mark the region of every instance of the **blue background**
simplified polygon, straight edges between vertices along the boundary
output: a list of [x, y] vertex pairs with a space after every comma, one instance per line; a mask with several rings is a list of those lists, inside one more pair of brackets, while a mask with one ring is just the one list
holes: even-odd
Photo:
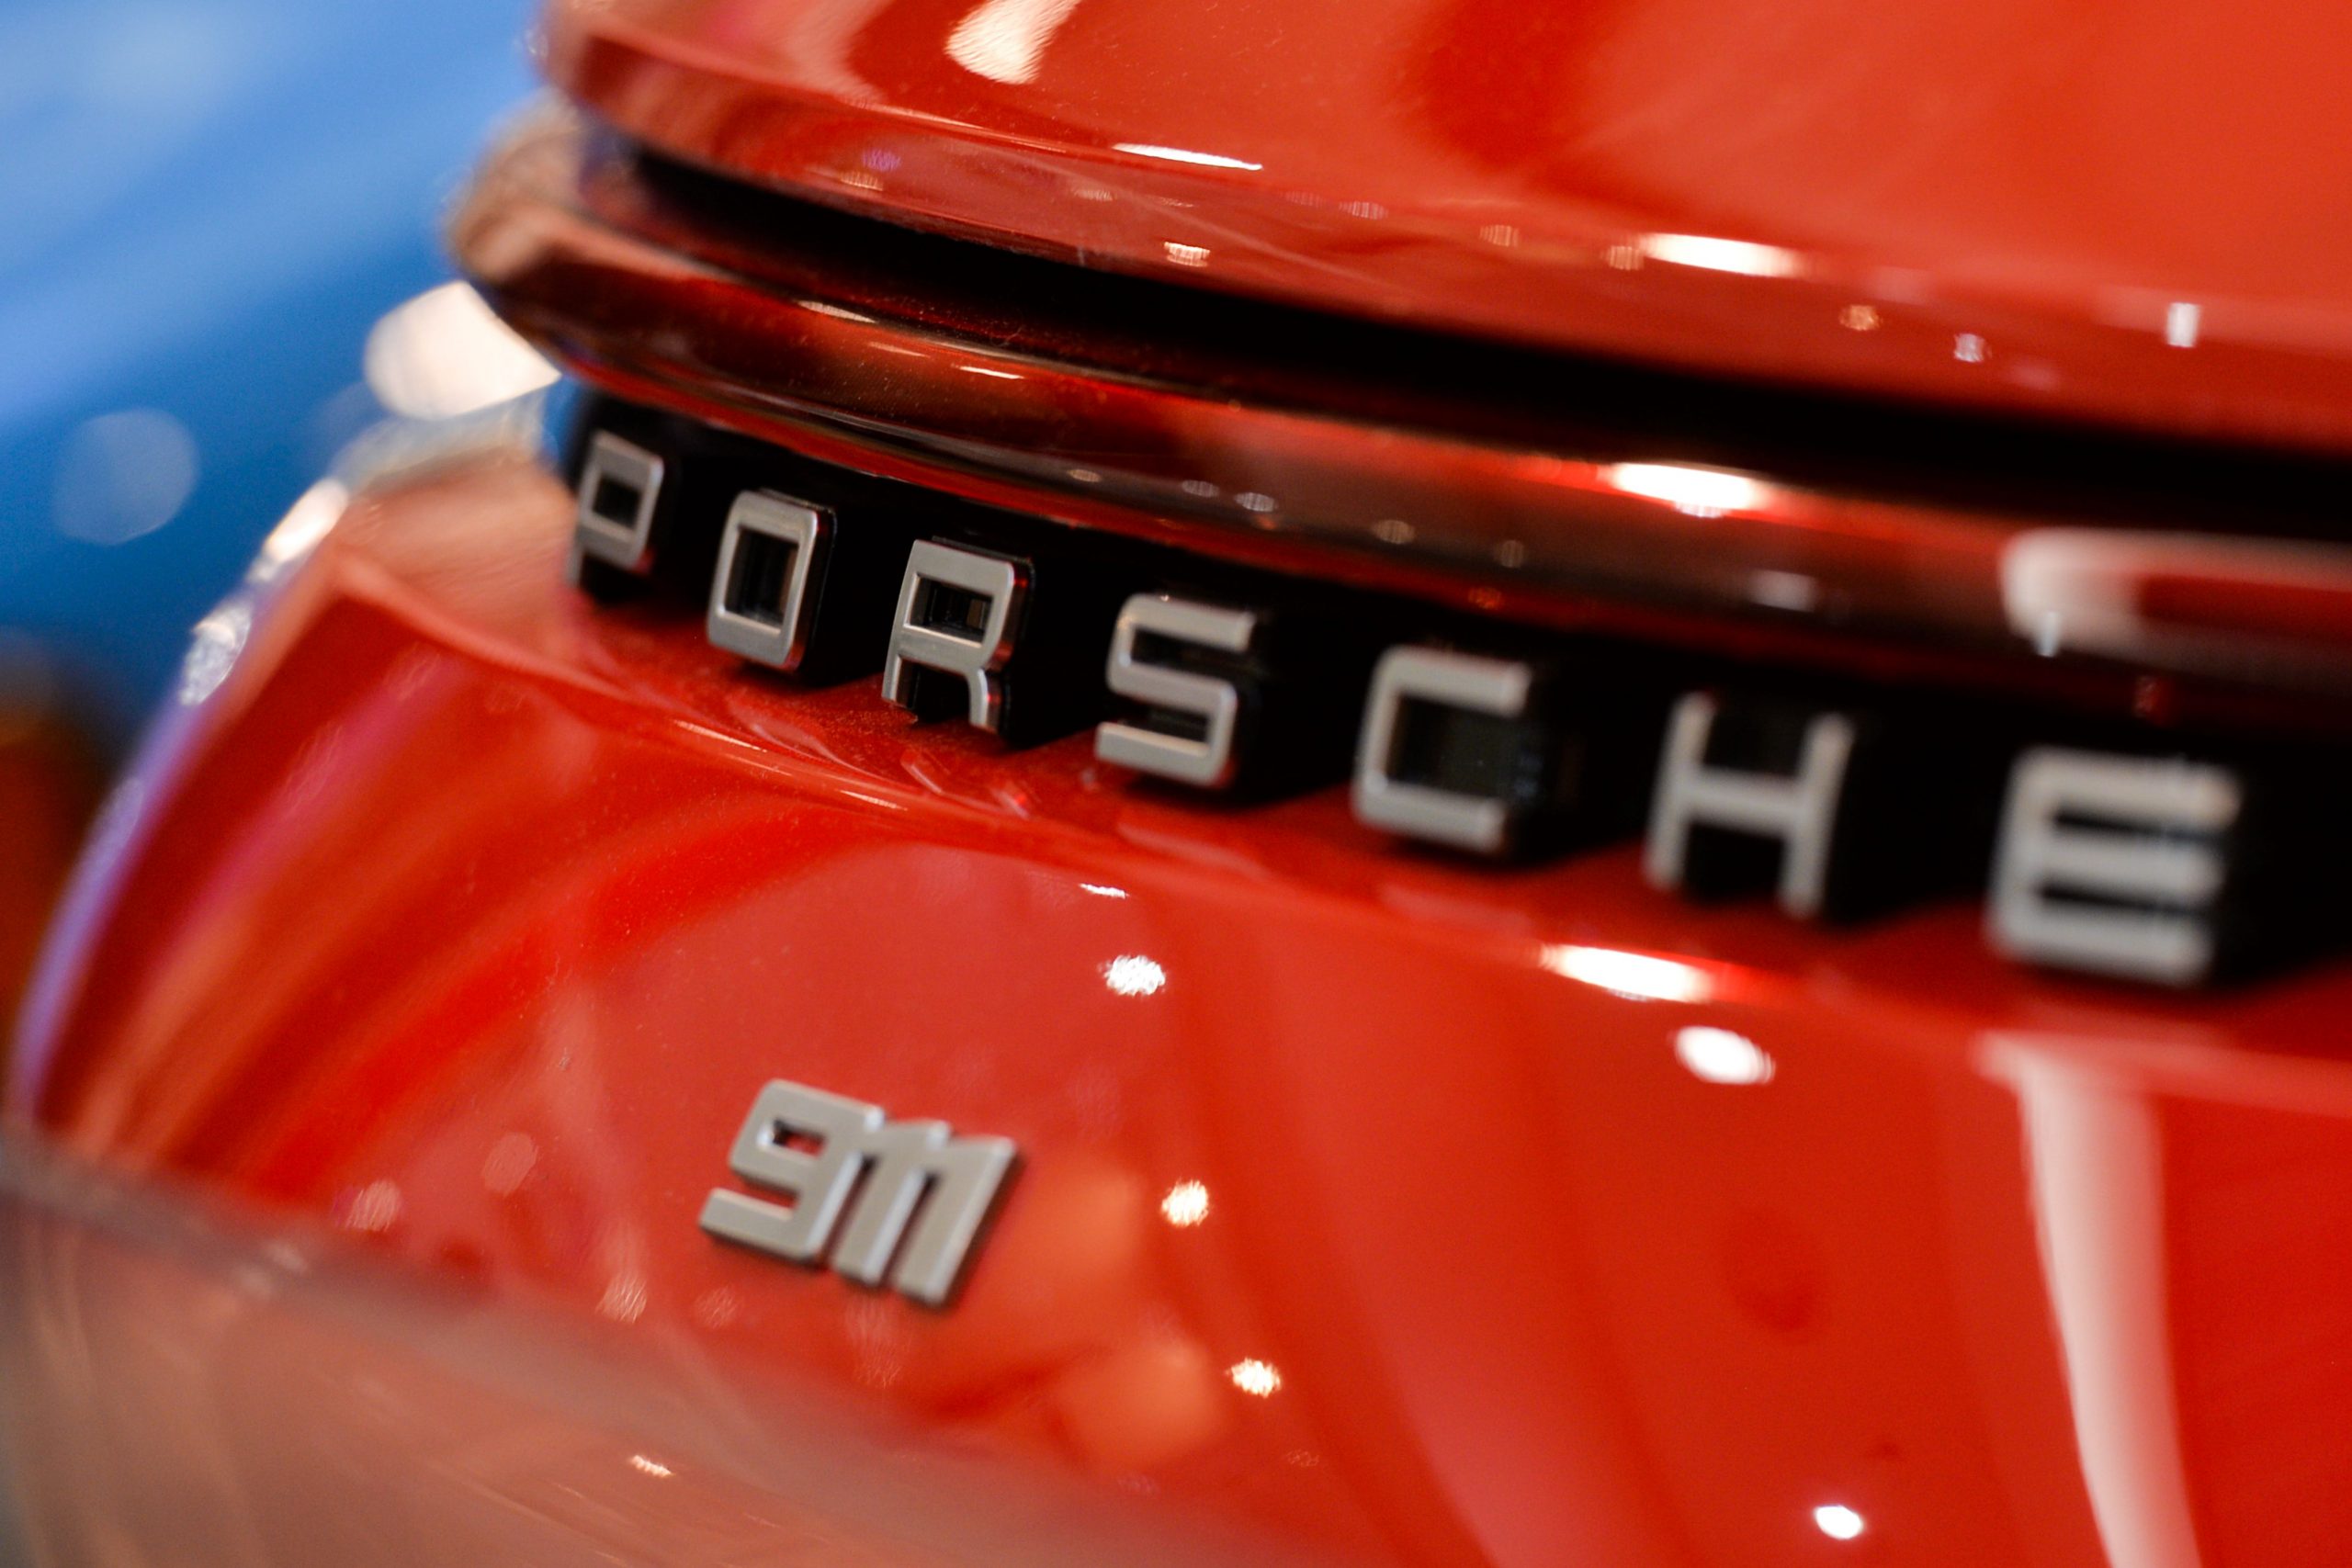
[[[437, 227], [494, 123], [530, 91], [525, 0], [0, 0], [0, 626], [31, 634], [47, 651], [71, 708], [103, 744], [120, 745], [164, 686], [195, 621], [235, 581], [260, 538], [344, 443], [379, 415], [360, 377], [360, 349], [380, 314], [448, 276]], [[126, 503], [107, 511], [108, 484], [128, 485]], [[126, 455], [154, 471], [115, 475]]]

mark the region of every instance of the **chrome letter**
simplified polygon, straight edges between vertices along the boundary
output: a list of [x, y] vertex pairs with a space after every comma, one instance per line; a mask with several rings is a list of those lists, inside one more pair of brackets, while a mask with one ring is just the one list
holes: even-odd
[[905, 570], [884, 677], [884, 691], [888, 699], [926, 717], [942, 716], [942, 710], [918, 702], [918, 670], [936, 671], [960, 679], [967, 686], [968, 722], [990, 732], [1001, 731], [1004, 697], [1001, 671], [1012, 652], [1012, 629], [1026, 585], [1020, 564], [1007, 558], [934, 541], [921, 541], [913, 546]]
[[1672, 890], [1683, 886], [1692, 828], [1714, 828], [1783, 841], [1779, 883], [1779, 901], [1793, 915], [1819, 914], [1825, 896], [1833, 826], [1856, 732], [1851, 722], [1839, 714], [1819, 714], [1807, 724], [1799, 769], [1788, 776], [1710, 767], [1704, 760], [1718, 713], [1716, 699], [1697, 692], [1684, 696], [1676, 706], [1663, 752], [1654, 798], [1645, 858], [1645, 874], [1653, 886]]
[[1476, 794], [1406, 775], [1404, 751], [1412, 705], [1513, 721], [1526, 716], [1535, 672], [1525, 663], [1418, 647], [1388, 649], [1377, 663], [1371, 684], [1353, 788], [1354, 814], [1365, 824], [1404, 835], [1495, 855], [1510, 848], [1512, 830], [1526, 807], [1509, 793]]
[[664, 461], [655, 454], [610, 434], [599, 431], [593, 438], [578, 485], [574, 541], [579, 553], [628, 572], [643, 574], [650, 564], [653, 523], [664, 474]]
[[[703, 1228], [725, 1238], [794, 1260], [808, 1263], [821, 1254], [863, 1164], [862, 1141], [884, 1124], [879, 1108], [778, 1080], [763, 1087], [733, 1147], [729, 1167], [746, 1183], [791, 1195], [796, 1200], [789, 1210], [718, 1189], [709, 1193], [700, 1220]], [[796, 1135], [817, 1142], [813, 1153], [789, 1147], [789, 1140]]]
[[707, 604], [707, 636], [713, 644], [745, 659], [788, 672], [798, 668], [807, 649], [808, 588], [831, 534], [830, 518], [813, 507], [771, 491], [747, 491], [738, 496], [729, 513]]
[[1096, 754], [1102, 761], [1203, 787], [1220, 788], [1231, 783], [1236, 770], [1235, 736], [1241, 705], [1240, 694], [1232, 681], [1139, 660], [1137, 641], [1147, 635], [1229, 654], [1248, 653], [1261, 620], [1254, 612], [1226, 609], [1153, 594], [1136, 594], [1126, 600], [1117, 621], [1106, 670], [1106, 682], [1113, 693], [1159, 711], [1199, 719], [1201, 736], [1136, 724], [1106, 721], [1096, 729]]
[[2213, 965], [2217, 942], [2209, 914], [2225, 882], [2226, 862], [2211, 839], [2235, 825], [2244, 795], [2235, 773], [2219, 766], [2047, 749], [2026, 751], [2015, 764], [1996, 853], [1988, 915], [1989, 939], [2010, 956], [2055, 965], [2185, 986], [2204, 979]]

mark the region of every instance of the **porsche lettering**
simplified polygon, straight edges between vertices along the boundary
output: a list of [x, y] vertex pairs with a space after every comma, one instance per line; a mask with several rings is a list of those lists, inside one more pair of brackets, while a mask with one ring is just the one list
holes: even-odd
[[[722, 524], [715, 569], [702, 586], [711, 642], [805, 684], [880, 673], [884, 696], [922, 718], [969, 723], [1020, 747], [1086, 732], [1099, 759], [1183, 788], [1241, 795], [1347, 780], [1355, 818], [1382, 832], [1483, 857], [1521, 860], [1632, 838], [1652, 885], [1693, 897], [1770, 897], [1796, 918], [1845, 923], [1968, 886], [1989, 894], [1986, 937], [1998, 951], [2029, 963], [2171, 985], [2211, 979], [2309, 906], [2275, 848], [2311, 822], [2228, 759], [2041, 744], [2032, 733], [1923, 717], [1888, 698], [1807, 703], [1776, 696], [1750, 677], [1693, 685], [1672, 678], [1677, 664], [1501, 626], [1416, 635], [1411, 605], [1329, 590], [1312, 606], [1284, 598], [1296, 585], [1260, 573], [1261, 592], [1193, 593], [1117, 543], [966, 505], [968, 525], [935, 528], [912, 506], [856, 507], [764, 487], [697, 501]], [[580, 458], [576, 562], [641, 581], [673, 557], [664, 536], [695, 526], [677, 491], [692, 460], [633, 428], [632, 438], [594, 430]], [[814, 1185], [792, 1218], [751, 1223], [750, 1200], [714, 1198], [715, 1229], [791, 1256], [824, 1243], [850, 1154], [816, 1163], [755, 1140], [741, 1146], [738, 1170], [770, 1186]], [[842, 1122], [831, 1136], [887, 1173], [910, 1168], [876, 1128]], [[854, 1225], [844, 1271], [878, 1277], [874, 1232]], [[942, 1172], [963, 1145], [944, 1143], [927, 1156]]]

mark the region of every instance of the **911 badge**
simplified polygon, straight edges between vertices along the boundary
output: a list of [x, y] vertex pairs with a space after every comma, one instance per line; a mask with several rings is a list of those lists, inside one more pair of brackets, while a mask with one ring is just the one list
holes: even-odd
[[701, 1228], [722, 1239], [807, 1265], [829, 1264], [835, 1271], [865, 1285], [884, 1284], [930, 1306], [944, 1305], [952, 1297], [986, 1219], [1017, 1156], [1014, 1144], [1001, 1137], [955, 1137], [944, 1122], [890, 1122], [877, 1106], [778, 1079], [763, 1088], [731, 1149], [729, 1167], [747, 1184], [789, 1196], [789, 1206], [718, 1188], [709, 1194], [701, 1215]]

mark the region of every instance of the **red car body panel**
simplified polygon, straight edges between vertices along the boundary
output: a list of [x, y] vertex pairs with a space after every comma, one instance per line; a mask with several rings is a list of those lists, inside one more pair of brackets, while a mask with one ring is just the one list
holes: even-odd
[[[438, 1332], [397, 1335], [380, 1408], [291, 1389], [303, 1428], [333, 1450], [412, 1457], [460, 1410], [484, 1432], [571, 1431], [399, 1472], [382, 1560], [474, 1539], [485, 1495], [520, 1510], [526, 1558], [588, 1539], [650, 1561], [706, 1561], [713, 1532], [764, 1549], [831, 1529], [806, 1561], [1023, 1561], [998, 1535], [850, 1548], [878, 1503], [856, 1465], [798, 1527], [777, 1522], [814, 1434], [899, 1422], [959, 1452], [954, 1474], [1038, 1509], [1030, 1546], [1070, 1552], [1097, 1512], [1165, 1540], [1224, 1540], [1309, 1560], [1433, 1562], [2291, 1563], [2352, 1551], [2343, 1258], [2352, 1231], [2352, 1071], [2336, 1054], [2352, 976], [2342, 965], [2199, 1000], [2033, 977], [1986, 953], [1974, 904], [1951, 904], [1831, 937], [1759, 908], [1694, 909], [1645, 886], [1630, 849], [1503, 874], [1398, 852], [1326, 793], [1232, 817], [1132, 785], [1076, 739], [1014, 754], [957, 726], [917, 727], [864, 683], [812, 694], [751, 681], [677, 612], [593, 609], [560, 581], [571, 499], [523, 458], [507, 457], [363, 496], [166, 728], [85, 875], [84, 919], [52, 965], [17, 1101], [69, 1154], [162, 1186], [225, 1194], [299, 1232], [337, 1227], [482, 1322], [594, 1327], [590, 1359], [619, 1390], [593, 1417], [524, 1415], [578, 1391], [486, 1377]], [[959, 1302], [944, 1313], [712, 1242], [695, 1224], [751, 1095], [778, 1074], [1017, 1140], [1024, 1161]], [[200, 1427], [220, 1388], [157, 1349], [214, 1320], [113, 1301], [104, 1281], [185, 1277], [194, 1265], [93, 1242], [52, 1214], [18, 1229], [17, 1311], [85, 1337], [83, 1356], [17, 1367], [68, 1452], [104, 1451], [118, 1423]], [[261, 1264], [201, 1271], [254, 1378], [278, 1378], [252, 1339], [268, 1322], [358, 1377], [382, 1324]], [[207, 1544], [238, 1492], [184, 1481], [138, 1528]], [[734, 1412], [801, 1409], [799, 1451]], [[1735, 1072], [1710, 1066], [1695, 1027], [1750, 1043]], [[70, 1553], [94, 1526], [68, 1506], [36, 1519]], [[242, 1416], [224, 1438], [243, 1465], [273, 1439]], [[1825, 1506], [1867, 1523], [1850, 1542], [1816, 1528]], [[745, 1492], [729, 1465], [786, 1467]], [[679, 1407], [700, 1438], [662, 1447]]]
[[2034, 0], [1931, 0], [1888, 8], [1838, 0], [1371, 0], [1345, 6], [887, 0], [557, 0], [548, 17], [548, 63], [558, 85], [623, 130], [678, 154], [832, 201], [1182, 281], [1653, 362], [2190, 433], [2342, 448], [2352, 436], [2352, 212], [2340, 169], [2352, 116], [2337, 67], [2352, 50], [2352, 16], [2291, 0], [2233, 6], [2149, 0], [2055, 14]]
[[[102, 819], [28, 1008], [0, 1157], [0, 1358], [29, 1538], [50, 1561], [946, 1563], [1875, 1564], [2269, 1568], [2351, 1559], [2352, 963], [2329, 959], [2228, 990], [2166, 994], [2039, 973], [1995, 956], [1974, 897], [1828, 930], [1758, 903], [1700, 908], [1654, 889], [1632, 843], [1507, 868], [1422, 852], [1362, 826], [1340, 785], [1245, 807], [1155, 786], [1097, 761], [1087, 732], [1016, 751], [959, 723], [918, 725], [869, 679], [801, 689], [716, 649], [684, 601], [596, 604], [565, 581], [575, 499], [526, 454], [503, 447], [308, 501], [198, 639], [179, 694]], [[2278, 550], [2271, 502], [2352, 444], [2352, 231], [2341, 183], [2346, 19], [2295, 8], [1721, 0], [1187, 7], [1161, 0], [555, 0], [546, 59], [583, 118], [523, 132], [456, 220], [460, 260], [517, 325], [594, 383], [875, 479], [1462, 615], [1696, 650], [1759, 673], [1838, 671], [2169, 737], [2340, 737], [2352, 575], [2305, 507]], [[1638, 488], [1412, 381], [1415, 367], [1261, 377], [1200, 346], [1026, 322], [1021, 299], [937, 299], [676, 216], [638, 147], [892, 222], [1184, 285], [1547, 354], [1607, 382], [1630, 359], [1714, 394], [1760, 381], [2061, 427], [2120, 464], [2161, 436], [2239, 442], [2219, 471], [2290, 477], [2113, 590], [2149, 647], [2080, 650], [2007, 600], [2015, 538], [2046, 524], [2031, 491], [1947, 508], [1900, 463], [1679, 469], [1749, 487], [1723, 507]], [[756, 1092], [779, 1077], [1018, 1145], [1021, 1159], [956, 1299], [938, 1309], [716, 1240], [696, 1223]], [[1807, 596], [1759, 610], [1754, 585], [1777, 574]], [[2151, 528], [2095, 505], [2058, 527]]]

